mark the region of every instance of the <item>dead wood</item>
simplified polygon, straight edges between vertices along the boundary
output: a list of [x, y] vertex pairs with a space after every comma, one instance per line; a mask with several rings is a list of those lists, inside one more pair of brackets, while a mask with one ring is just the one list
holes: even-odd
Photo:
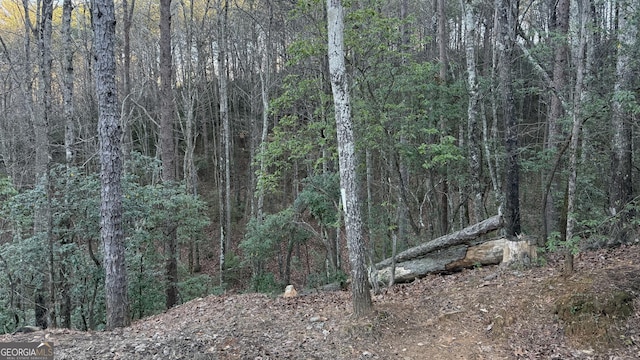
[[[463, 229], [450, 234], [445, 235], [430, 241], [403, 251], [396, 255], [395, 260], [398, 263], [406, 262], [412, 260], [423, 257], [430, 253], [455, 246], [465, 244], [469, 244], [471, 241], [476, 240], [479, 236], [498, 229], [503, 226], [503, 220], [501, 215], [497, 215], [480, 222], [469, 226]], [[393, 258], [388, 258], [376, 264], [376, 268], [381, 269], [389, 266], [393, 263]]]
[[[506, 242], [506, 239], [503, 238], [489, 241], [472, 246], [464, 244], [434, 251], [420, 258], [397, 263], [395, 267], [395, 283], [408, 282], [431, 273], [451, 272], [460, 270], [464, 268], [483, 265], [496, 265], [501, 263]], [[378, 270], [377, 275], [378, 281], [382, 284], [387, 284], [391, 276], [391, 266], [387, 266]]]

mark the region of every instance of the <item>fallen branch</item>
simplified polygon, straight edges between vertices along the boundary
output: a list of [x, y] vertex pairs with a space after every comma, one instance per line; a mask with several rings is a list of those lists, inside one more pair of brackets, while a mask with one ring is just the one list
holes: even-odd
[[[504, 225], [501, 215], [497, 215], [453, 233], [448, 234], [412, 248], [403, 251], [396, 255], [395, 260], [398, 263], [404, 262], [422, 257], [432, 252], [444, 249], [458, 245], [466, 244], [482, 235], [500, 228]], [[379, 269], [390, 266], [394, 260], [393, 258], [388, 258], [376, 264], [376, 268]]]
[[[503, 238], [474, 245], [458, 245], [432, 252], [420, 258], [397, 263], [395, 269], [394, 280], [399, 283], [412, 281], [417, 278], [423, 277], [431, 273], [451, 272], [475, 266], [488, 265], [496, 265], [501, 263], [503, 259], [503, 251], [506, 246], [507, 240]], [[387, 284], [391, 276], [392, 266], [386, 266], [377, 271], [377, 281], [383, 284]]]

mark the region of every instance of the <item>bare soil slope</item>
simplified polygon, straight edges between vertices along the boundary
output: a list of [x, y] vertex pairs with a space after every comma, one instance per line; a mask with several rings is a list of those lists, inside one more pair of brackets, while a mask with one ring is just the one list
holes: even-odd
[[55, 343], [56, 359], [253, 359], [596, 359], [640, 359], [640, 300], [635, 297], [640, 291], [640, 247], [624, 247], [583, 254], [576, 261], [576, 274], [569, 278], [563, 277], [556, 263], [524, 270], [502, 270], [497, 267], [485, 267], [445, 276], [433, 275], [410, 284], [399, 285], [374, 298], [376, 314], [365, 320], [355, 320], [351, 317], [350, 292], [336, 292], [313, 294], [288, 299], [257, 294], [213, 296], [189, 302], [162, 314], [139, 321], [127, 328], [108, 332], [84, 332], [60, 330], [1, 336], [0, 341], [37, 341], [46, 339]]

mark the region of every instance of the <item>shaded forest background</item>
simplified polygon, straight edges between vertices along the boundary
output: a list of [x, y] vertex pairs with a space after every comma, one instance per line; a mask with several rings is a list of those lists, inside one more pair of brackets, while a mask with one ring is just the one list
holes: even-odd
[[[513, 163], [517, 164], [519, 232], [537, 237], [540, 249], [573, 253], [581, 249], [636, 241], [635, 205], [637, 170], [637, 60], [638, 0], [495, 1], [346, 0], [345, 40], [368, 257], [371, 265], [406, 248], [503, 212]], [[117, 74], [125, 174], [123, 178], [123, 214], [131, 318], [138, 319], [200, 296], [235, 289], [278, 292], [288, 283], [310, 288], [346, 279], [348, 273], [341, 215], [335, 125], [327, 56], [326, 4], [315, 0], [199, 0], [170, 2], [172, 71], [169, 89], [161, 79], [163, 68], [160, 3], [148, 0], [117, 1]], [[97, 118], [90, 5], [83, 2], [1, 0], [0, 30], [0, 332], [10, 332], [23, 324], [96, 330], [105, 327], [104, 276], [99, 224], [100, 194]], [[500, 56], [506, 51], [500, 33], [503, 19], [510, 19], [514, 35], [509, 74], [502, 72]], [[177, 241], [177, 281], [171, 277], [168, 265], [173, 240]], [[170, 176], [163, 167], [167, 148], [176, 156]], [[171, 115], [169, 138], [160, 132], [168, 108]], [[505, 116], [505, 103], [513, 105], [513, 124]], [[505, 80], [512, 86], [512, 99], [504, 99]], [[177, 286], [177, 299], [168, 301], [170, 287]]]

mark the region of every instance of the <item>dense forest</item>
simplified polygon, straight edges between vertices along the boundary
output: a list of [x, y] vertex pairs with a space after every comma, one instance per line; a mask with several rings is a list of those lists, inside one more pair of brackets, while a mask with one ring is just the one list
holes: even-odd
[[[23, 325], [92, 329], [109, 328], [107, 287], [114, 267], [104, 235], [121, 236], [128, 321], [152, 315], [196, 297], [236, 289], [267, 292], [281, 290], [288, 284], [311, 288], [348, 279], [353, 248], [347, 250], [342, 170], [334, 69], [331, 55], [331, 3], [344, 7], [343, 74], [353, 141], [355, 206], [361, 215], [364, 261], [369, 267], [403, 250], [500, 214], [504, 219], [503, 235], [516, 242], [522, 233], [536, 238], [540, 251], [563, 251], [570, 272], [572, 255], [583, 249], [636, 241], [637, 121], [638, 22], [639, 0], [389, 0], [179, 0], [117, 0], [112, 21], [101, 5], [109, 1], [0, 0], [0, 332], [11, 332]], [[102, 87], [110, 69], [100, 55], [108, 41], [101, 25], [114, 27], [114, 89]], [[108, 205], [119, 204], [121, 221], [105, 222]], [[121, 177], [107, 179], [111, 164], [121, 164]], [[117, 179], [117, 197], [104, 197]]]

